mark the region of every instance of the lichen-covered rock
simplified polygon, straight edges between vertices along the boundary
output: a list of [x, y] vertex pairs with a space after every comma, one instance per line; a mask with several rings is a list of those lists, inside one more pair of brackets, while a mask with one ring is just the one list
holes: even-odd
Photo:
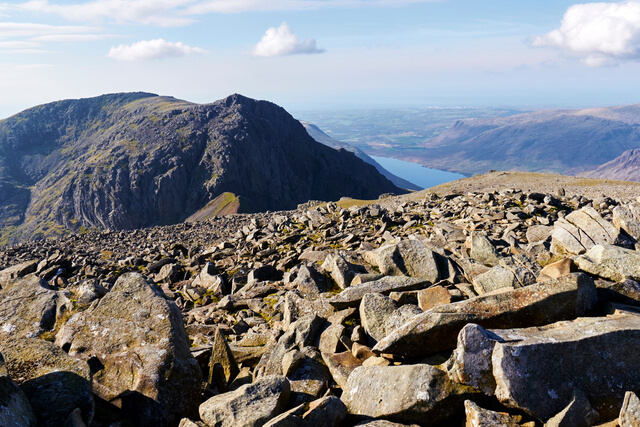
[[11, 378], [8, 373], [2, 354], [0, 354], [0, 426], [7, 426], [36, 427], [38, 424], [34, 413], [27, 397]]
[[386, 336], [386, 321], [397, 308], [396, 303], [388, 297], [378, 293], [368, 293], [363, 298], [360, 304], [359, 311], [362, 326], [374, 343]]
[[199, 402], [199, 391], [202, 378], [199, 366], [189, 351], [189, 343], [183, 324], [181, 313], [175, 304], [167, 300], [156, 286], [148, 282], [140, 274], [128, 273], [118, 279], [109, 293], [86, 311], [74, 314], [56, 336], [56, 343], [75, 357], [90, 361], [96, 367], [94, 375], [94, 393], [108, 402], [116, 402], [122, 407], [127, 409], [128, 417], [139, 424], [163, 426], [177, 424], [182, 417], [188, 415], [196, 409]]
[[473, 389], [450, 381], [444, 372], [437, 368], [426, 364], [382, 367], [377, 366], [356, 368], [349, 377], [341, 398], [349, 410], [350, 414], [367, 416], [405, 423], [419, 423], [425, 426], [438, 425], [457, 412], [462, 411], [464, 401], [478, 392]]
[[551, 252], [558, 254], [565, 254], [574, 255], [581, 254], [590, 249], [596, 245], [611, 244], [617, 243], [621, 237], [619, 231], [610, 223], [602, 218], [594, 208], [590, 207], [583, 207], [582, 209], [572, 212], [563, 219], [558, 220], [554, 225], [554, 230], [552, 237]]
[[516, 277], [511, 271], [500, 266], [495, 266], [488, 271], [477, 276], [473, 280], [474, 291], [479, 295], [505, 288], [512, 288], [519, 287]]
[[30, 275], [3, 286], [0, 292], [0, 337], [35, 337], [54, 328], [61, 303], [66, 299], [50, 287], [46, 282], [34, 275]]
[[572, 319], [590, 312], [597, 302], [597, 293], [593, 281], [584, 273], [575, 273], [547, 282], [507, 291], [487, 294], [471, 299], [437, 307], [418, 315], [377, 343], [373, 350], [378, 353], [388, 353], [415, 356], [426, 355], [456, 347], [456, 335], [467, 323], [476, 323], [488, 327], [519, 327], [543, 325], [559, 320]]
[[289, 380], [282, 376], [265, 376], [250, 384], [245, 385], [234, 391], [220, 394], [209, 399], [200, 405], [199, 411], [201, 419], [210, 426], [223, 427], [256, 427], [261, 426], [269, 420], [282, 412], [288, 402], [290, 390]]
[[640, 280], [640, 252], [633, 250], [627, 249], [617, 246], [604, 244], [594, 246], [585, 254], [576, 258], [575, 262], [580, 269], [603, 278], [615, 281], [621, 281], [628, 278], [635, 280]]
[[94, 412], [94, 404], [90, 368], [86, 362], [70, 356], [57, 346], [50, 342], [34, 338], [16, 338], [16, 339], [0, 341], [0, 352], [4, 355], [7, 368], [10, 375], [17, 382], [28, 398], [37, 417], [39, 426], [52, 427], [62, 425], [65, 421], [76, 408], [80, 409], [83, 421], [88, 426], [91, 422]]
[[430, 282], [417, 278], [402, 276], [386, 276], [382, 278], [371, 282], [363, 283], [359, 285], [349, 287], [334, 297], [329, 299], [329, 303], [338, 309], [358, 306], [365, 294], [372, 293], [380, 293], [386, 295], [394, 291], [401, 291], [422, 289], [430, 285]]
[[519, 427], [522, 416], [513, 416], [507, 413], [502, 413], [482, 408], [471, 400], [468, 400], [464, 402], [466, 417], [466, 427]]

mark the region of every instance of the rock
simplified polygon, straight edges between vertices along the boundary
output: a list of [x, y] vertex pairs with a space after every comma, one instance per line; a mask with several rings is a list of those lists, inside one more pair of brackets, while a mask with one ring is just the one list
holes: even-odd
[[256, 380], [254, 383], [243, 386], [234, 391], [220, 394], [209, 399], [200, 405], [199, 412], [201, 419], [210, 426], [225, 427], [248, 427], [261, 426], [276, 415], [280, 414], [285, 407], [289, 399], [290, 387], [289, 381], [284, 376], [266, 376]]
[[38, 265], [38, 261], [34, 260], [30, 260], [13, 266], [0, 271], [0, 289], [4, 287], [11, 282], [19, 278], [23, 277], [36, 271]]
[[265, 353], [261, 359], [256, 369], [260, 376], [282, 375], [282, 360], [285, 354], [294, 349], [300, 350], [305, 347], [313, 345], [316, 341], [324, 320], [316, 315], [311, 314], [303, 317], [292, 323], [284, 334], [279, 339], [273, 348]]
[[554, 230], [552, 237], [551, 252], [558, 254], [572, 254], [577, 255], [583, 253], [596, 245], [609, 244], [613, 244], [619, 241], [620, 235], [619, 231], [610, 223], [605, 220], [592, 207], [583, 207], [582, 209], [572, 212], [563, 219], [558, 220], [554, 225]]
[[308, 409], [304, 414], [302, 418], [306, 425], [310, 427], [328, 427], [339, 426], [346, 417], [348, 412], [347, 408], [344, 404], [341, 399], [335, 396], [327, 396], [310, 403]]
[[77, 407], [81, 410], [82, 418], [85, 424], [90, 424], [94, 414], [94, 405], [90, 369], [87, 363], [70, 356], [57, 346], [47, 341], [33, 338], [16, 338], [16, 339], [0, 341], [0, 352], [4, 355], [7, 369], [12, 378], [16, 381], [31, 403], [31, 407], [36, 415], [39, 425], [45, 427], [62, 425], [65, 421]]
[[477, 276], [473, 280], [473, 286], [476, 293], [480, 295], [502, 289], [512, 289], [520, 286], [514, 274], [510, 271], [500, 266], [495, 266], [488, 271]]
[[500, 413], [482, 408], [472, 401], [467, 399], [464, 403], [466, 418], [466, 427], [519, 427], [522, 416], [513, 416], [507, 413]]
[[538, 278], [538, 282], [543, 282], [561, 277], [571, 273], [574, 265], [573, 260], [569, 258], [564, 259], [547, 265], [540, 271]]
[[420, 310], [426, 311], [434, 307], [442, 305], [451, 303], [451, 295], [447, 289], [442, 286], [433, 286], [423, 290], [417, 292], [418, 303]]
[[339, 387], [343, 389], [345, 388], [347, 381], [351, 373], [358, 367], [362, 366], [362, 361], [354, 357], [351, 351], [348, 350], [344, 352], [334, 354], [322, 353], [322, 357], [334, 380]]
[[265, 265], [255, 269], [250, 272], [247, 277], [247, 283], [261, 282], [266, 281], [279, 281], [283, 279], [283, 272], [279, 270], [273, 265]]
[[361, 323], [366, 332], [372, 340], [372, 344], [385, 337], [386, 333], [385, 323], [391, 314], [396, 310], [397, 306], [395, 302], [388, 297], [378, 293], [369, 293], [364, 295], [359, 308]]
[[154, 280], [159, 283], [172, 283], [178, 281], [180, 276], [180, 269], [178, 264], [172, 263], [171, 264], [167, 264], [163, 266], [155, 277]]
[[411, 304], [406, 304], [401, 306], [396, 310], [386, 319], [385, 326], [386, 335], [385, 336], [391, 333], [395, 330], [411, 320], [413, 318], [423, 312], [418, 306]]
[[636, 241], [640, 241], [640, 204], [634, 202], [626, 205], [616, 206], [612, 212], [613, 216], [612, 221], [613, 225], [619, 230], [624, 231]]
[[583, 255], [576, 258], [575, 262], [579, 269], [603, 278], [615, 281], [621, 281], [628, 278], [636, 281], [640, 280], [640, 252], [619, 247], [612, 245], [596, 245]]
[[399, 261], [400, 270], [410, 277], [415, 277], [429, 282], [433, 284], [437, 282], [440, 276], [435, 253], [419, 240], [404, 240], [397, 244], [396, 249], [393, 256]]
[[416, 424], [409, 425], [405, 424], [397, 423], [389, 421], [383, 420], [376, 420], [372, 421], [367, 421], [357, 424], [358, 427], [418, 427], [418, 425]]
[[499, 264], [499, 257], [495, 248], [485, 236], [474, 232], [467, 240], [467, 245], [469, 248], [471, 258], [480, 263], [486, 265], [493, 267]]
[[631, 391], [627, 391], [624, 396], [624, 400], [622, 406], [619, 417], [619, 423], [620, 427], [636, 427], [640, 426], [640, 400], [636, 394]]
[[572, 399], [568, 406], [559, 413], [550, 419], [545, 423], [545, 427], [562, 427], [566, 426], [585, 427], [593, 426], [599, 417], [598, 412], [593, 409], [583, 392], [578, 389], [574, 389]]
[[191, 284], [194, 287], [202, 288], [210, 291], [217, 296], [221, 297], [230, 293], [230, 289], [225, 283], [224, 279], [219, 275], [217, 270], [212, 263], [208, 262], [202, 269], [200, 273], [194, 279]]
[[0, 354], [0, 425], [5, 426], [36, 427], [38, 424], [34, 413], [27, 397], [24, 393], [15, 383], [8, 374], [2, 354]]
[[336, 296], [329, 299], [329, 303], [338, 309], [350, 307], [358, 306], [366, 293], [380, 293], [386, 295], [394, 291], [418, 290], [430, 285], [430, 282], [421, 279], [402, 276], [387, 276], [372, 282], [368, 282], [346, 289]]
[[[640, 316], [627, 314], [596, 318], [581, 318], [570, 321], [564, 321], [544, 326], [520, 329], [501, 329], [485, 330], [478, 326], [469, 325], [478, 329], [474, 335], [476, 340], [481, 340], [483, 335], [486, 343], [474, 343], [474, 348], [488, 349], [493, 345], [491, 357], [482, 362], [482, 366], [465, 366], [464, 370], [475, 372], [475, 377], [492, 375], [496, 383], [495, 396], [506, 406], [520, 409], [539, 419], [548, 419], [562, 411], [574, 398], [573, 393], [576, 388], [582, 390], [593, 408], [600, 414], [600, 419], [614, 419], [620, 411], [625, 390], [636, 389], [640, 386], [640, 371], [630, 368], [640, 361], [635, 349], [640, 341]], [[456, 353], [465, 352], [465, 348], [457, 348]], [[466, 364], [475, 359], [464, 357]]]
[[327, 390], [331, 377], [330, 372], [325, 365], [319, 352], [313, 347], [305, 347], [300, 351], [294, 350], [300, 357], [295, 360], [294, 364], [285, 369], [283, 359], [283, 373], [287, 378], [291, 385], [291, 395], [289, 402], [294, 405], [315, 400], [323, 395]]
[[367, 262], [377, 267], [381, 274], [385, 276], [395, 276], [404, 275], [404, 274], [397, 260], [395, 255], [397, 247], [395, 244], [386, 244], [373, 251], [364, 252], [364, 257]]
[[36, 337], [47, 331], [52, 330], [56, 323], [57, 314], [65, 298], [58, 292], [52, 290], [46, 282], [34, 275], [30, 275], [15, 281], [10, 284], [6, 283], [0, 291], [0, 322], [2, 326], [0, 330], [0, 337]]
[[355, 274], [353, 267], [339, 254], [329, 254], [326, 258], [322, 266], [325, 271], [329, 273], [340, 289], [344, 289], [349, 286]]
[[126, 412], [125, 416], [140, 424], [163, 426], [177, 424], [181, 418], [196, 408], [200, 398], [201, 370], [189, 350], [189, 343], [183, 324], [182, 315], [175, 304], [167, 300], [156, 286], [147, 282], [140, 274], [128, 273], [118, 279], [109, 293], [86, 311], [74, 314], [56, 336], [56, 343], [72, 356], [89, 361], [95, 368], [93, 377], [95, 394], [108, 402], [116, 403]]
[[296, 277], [293, 283], [299, 291], [308, 296], [317, 296], [327, 291], [326, 281], [323, 275], [316, 270], [313, 266], [309, 266], [302, 264], [299, 269]]
[[535, 225], [528, 228], [526, 232], [526, 238], [528, 243], [537, 243], [542, 241], [546, 241], [553, 233], [553, 227], [548, 226], [544, 225]]
[[321, 334], [319, 343], [318, 348], [321, 352], [326, 353], [332, 354], [337, 352], [340, 345], [340, 341], [344, 333], [345, 329], [344, 325], [338, 324], [331, 324]]
[[391, 421], [407, 423], [419, 423], [425, 426], [438, 425], [457, 412], [461, 412], [465, 400], [477, 393], [471, 388], [450, 381], [444, 372], [430, 365], [419, 364], [415, 365], [380, 367], [360, 367], [355, 369], [349, 377], [341, 398], [351, 414], [387, 419]]
[[220, 364], [224, 371], [225, 379], [227, 384], [230, 384], [240, 371], [236, 362], [233, 354], [224, 336], [218, 327], [216, 328], [214, 334], [214, 341], [213, 346], [211, 349], [211, 353], [209, 365], [209, 374], [208, 383], [212, 383], [213, 377], [212, 379], [213, 368], [215, 364]]
[[611, 282], [600, 280], [596, 281], [597, 290], [600, 301], [607, 301], [613, 303], [619, 303], [634, 306], [640, 306], [640, 283], [629, 279], [619, 282]]
[[586, 274], [575, 273], [552, 281], [507, 291], [488, 294], [467, 300], [434, 308], [415, 317], [410, 321], [391, 333], [377, 344], [373, 350], [377, 353], [389, 353], [417, 357], [456, 347], [455, 339], [459, 331], [468, 323], [476, 323], [488, 327], [518, 327], [544, 325], [558, 320], [571, 319], [584, 315], [591, 311], [597, 302], [597, 294], [594, 283]]

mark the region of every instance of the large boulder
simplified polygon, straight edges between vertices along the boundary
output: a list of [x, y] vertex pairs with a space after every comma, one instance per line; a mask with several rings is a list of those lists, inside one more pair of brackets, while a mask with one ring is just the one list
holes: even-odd
[[613, 224], [616, 228], [625, 232], [636, 241], [640, 241], [640, 203], [632, 203], [615, 207], [612, 212], [613, 216], [612, 220]]
[[559, 320], [572, 319], [590, 312], [597, 302], [597, 293], [594, 283], [586, 274], [576, 273], [546, 282], [512, 290], [491, 293], [455, 303], [439, 306], [418, 315], [377, 343], [373, 350], [379, 353], [389, 353], [414, 357], [435, 353], [455, 347], [457, 334], [467, 323], [477, 323], [489, 328], [521, 327], [543, 325]]
[[195, 412], [199, 403], [202, 374], [197, 362], [190, 353], [188, 339], [183, 324], [181, 312], [175, 304], [165, 298], [161, 290], [138, 274], [128, 273], [118, 279], [110, 292], [84, 312], [74, 314], [56, 336], [56, 343], [75, 357], [86, 360], [94, 367], [94, 393], [102, 399], [120, 407], [125, 416], [137, 424], [163, 426], [177, 424], [181, 418]]
[[209, 399], [200, 405], [199, 410], [201, 419], [210, 426], [223, 427], [256, 427], [261, 426], [284, 410], [289, 398], [290, 388], [289, 380], [282, 376], [265, 376], [250, 384], [245, 385], [234, 391], [220, 394]]
[[469, 378], [476, 380], [485, 377], [480, 383], [487, 385], [490, 377], [495, 382], [494, 394], [506, 406], [520, 409], [541, 420], [547, 420], [564, 410], [575, 398], [575, 389], [581, 390], [592, 407], [599, 413], [601, 421], [616, 418], [621, 409], [626, 391], [640, 389], [640, 370], [636, 369], [640, 361], [640, 353], [636, 351], [640, 343], [640, 317], [636, 314], [618, 314], [613, 316], [580, 319], [559, 322], [545, 326], [520, 329], [498, 329], [486, 330], [476, 325], [470, 325], [465, 329], [476, 329], [472, 332], [466, 331], [466, 338], [456, 350], [456, 358], [464, 364], [457, 369], [466, 373], [455, 378], [470, 386], [475, 386], [473, 381], [465, 381]]
[[404, 240], [397, 244], [385, 245], [373, 251], [365, 253], [365, 259], [379, 269], [382, 274], [396, 276], [401, 275], [405, 275], [422, 279], [432, 284], [436, 282], [441, 276], [438, 268], [437, 255], [423, 243], [417, 240]]
[[364, 283], [350, 287], [328, 300], [330, 304], [339, 309], [358, 306], [365, 294], [372, 293], [380, 293], [388, 296], [391, 292], [398, 291], [396, 292], [422, 289], [430, 286], [430, 282], [417, 278], [402, 276], [386, 276], [374, 281]]
[[9, 376], [2, 354], [0, 354], [0, 426], [7, 426], [36, 427], [38, 424], [34, 413], [27, 397], [24, 393]]
[[582, 209], [572, 212], [564, 218], [555, 222], [552, 237], [551, 250], [553, 253], [560, 254], [574, 255], [581, 254], [599, 244], [612, 244], [621, 242], [622, 238], [618, 229], [600, 216], [596, 210], [591, 207], [583, 207]]
[[25, 276], [36, 271], [38, 263], [35, 259], [31, 261], [27, 261], [7, 268], [0, 271], [0, 288], [5, 287], [13, 281], [17, 279]]
[[362, 326], [374, 343], [386, 336], [386, 327], [385, 325], [387, 320], [397, 308], [397, 304], [390, 298], [378, 293], [369, 293], [364, 296], [359, 308], [359, 312]]
[[341, 397], [351, 414], [386, 419], [392, 421], [406, 423], [418, 423], [425, 426], [438, 425], [454, 414], [463, 412], [463, 402], [478, 392], [474, 389], [449, 380], [444, 372], [437, 368], [426, 364], [382, 367], [381, 366], [359, 367], [354, 370], [349, 377]]
[[38, 425], [45, 427], [52, 427], [63, 425], [66, 420], [77, 407], [80, 411], [81, 418], [85, 424], [89, 425], [93, 417], [94, 405], [90, 368], [86, 362], [70, 356], [57, 346], [45, 340], [34, 338], [16, 338], [16, 339], [0, 341], [0, 352], [4, 355], [8, 372], [24, 392], [30, 402], [38, 421]]
[[33, 274], [9, 283], [5, 283], [0, 292], [0, 337], [36, 337], [47, 331], [52, 330], [56, 324], [57, 314], [61, 312], [62, 305], [66, 299], [61, 293], [54, 290], [43, 280]]
[[620, 281], [627, 279], [640, 280], [640, 252], [612, 245], [605, 244], [592, 247], [588, 252], [583, 255], [576, 258], [575, 262], [580, 269], [594, 275], [615, 281]]

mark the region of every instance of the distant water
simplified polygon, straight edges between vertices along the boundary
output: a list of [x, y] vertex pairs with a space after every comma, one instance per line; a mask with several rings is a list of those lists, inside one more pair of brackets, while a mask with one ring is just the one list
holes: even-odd
[[416, 163], [408, 162], [392, 158], [369, 156], [390, 172], [420, 187], [427, 188], [459, 179], [466, 177], [461, 174], [451, 172], [428, 168]]

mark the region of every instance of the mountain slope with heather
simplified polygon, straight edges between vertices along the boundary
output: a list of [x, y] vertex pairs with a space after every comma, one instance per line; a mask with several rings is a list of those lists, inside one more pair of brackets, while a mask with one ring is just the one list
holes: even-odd
[[180, 222], [203, 209], [212, 201], [228, 192], [238, 201], [236, 210], [244, 212], [289, 209], [311, 199], [336, 200], [343, 196], [370, 199], [382, 194], [404, 192], [348, 151], [331, 149], [313, 140], [300, 123], [275, 104], [234, 95], [211, 104], [200, 105], [147, 93], [108, 94], [94, 98], [56, 102], [32, 108], [0, 122], [0, 226], [3, 242], [59, 235], [69, 230], [100, 229], [129, 229]]

